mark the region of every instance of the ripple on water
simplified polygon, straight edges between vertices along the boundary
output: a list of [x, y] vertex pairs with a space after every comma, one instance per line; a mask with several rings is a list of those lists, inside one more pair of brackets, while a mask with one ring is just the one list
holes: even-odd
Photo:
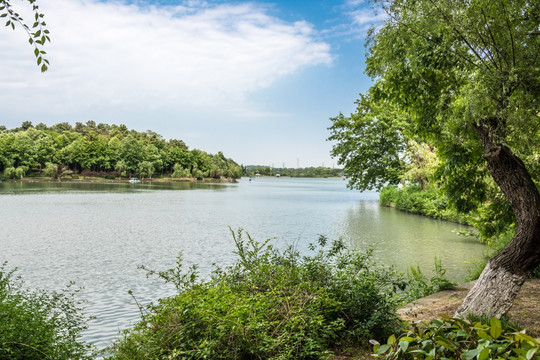
[[433, 266], [433, 256], [440, 256], [452, 279], [466, 275], [464, 262], [482, 258], [484, 247], [458, 237], [452, 230], [460, 226], [378, 207], [376, 193], [359, 193], [345, 188], [345, 182], [339, 179], [260, 179], [223, 186], [166, 185], [142, 187], [100, 184], [32, 184], [0, 183], [0, 232], [2, 239], [0, 262], [9, 260], [9, 267], [17, 267], [28, 285], [58, 290], [71, 281], [84, 288], [80, 294], [87, 302], [87, 313], [97, 318], [90, 322], [84, 338], [102, 348], [111, 344], [118, 332], [140, 320], [140, 310], [128, 291], [132, 290], [138, 301], [144, 305], [175, 292], [158, 279], [148, 278], [136, 266], [143, 264], [152, 269], [164, 270], [173, 266], [179, 251], [184, 251], [184, 267], [199, 263], [202, 275], [208, 274], [214, 262], [222, 266], [232, 263], [235, 258], [229, 227], [246, 229], [257, 241], [276, 236], [278, 246], [293, 244], [303, 251], [322, 234], [334, 240], [341, 236], [354, 246], [361, 249], [376, 246], [375, 255], [378, 262], [405, 267], [410, 264], [418, 264], [429, 271]]

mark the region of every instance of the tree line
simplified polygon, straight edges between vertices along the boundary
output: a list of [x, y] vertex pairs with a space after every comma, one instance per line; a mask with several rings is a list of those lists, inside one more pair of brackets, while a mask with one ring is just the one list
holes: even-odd
[[58, 123], [49, 127], [42, 123], [35, 126], [27, 120], [19, 128], [9, 129], [0, 125], [0, 175], [4, 178], [19, 178], [30, 175], [39, 175], [53, 178], [77, 176], [130, 177], [135, 176], [150, 178], [155, 175], [162, 176], [168, 175], [178, 178], [239, 178], [242, 174], [242, 167], [232, 160], [225, 157], [222, 152], [211, 154], [198, 149], [190, 150], [184, 141], [176, 139], [165, 140], [162, 136], [150, 130], [142, 132], [128, 129], [125, 125], [111, 125], [89, 121], [85, 123], [78, 122], [73, 126], [66, 122]]
[[338, 177], [343, 174], [343, 170], [338, 168], [318, 167], [296, 168], [275, 168], [267, 166], [249, 165], [244, 167], [244, 174], [248, 176], [254, 176], [257, 174], [264, 176], [275, 176], [279, 174], [280, 176], [297, 177], [321, 178], [334, 177]]

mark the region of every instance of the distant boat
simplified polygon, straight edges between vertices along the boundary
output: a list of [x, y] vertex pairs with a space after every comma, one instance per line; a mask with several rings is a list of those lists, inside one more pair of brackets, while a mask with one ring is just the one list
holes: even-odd
[[141, 181], [137, 178], [132, 178], [128, 181], [131, 183], [138, 183]]
[[281, 176], [280, 173], [275, 173], [277, 174], [274, 176], [279, 177]]

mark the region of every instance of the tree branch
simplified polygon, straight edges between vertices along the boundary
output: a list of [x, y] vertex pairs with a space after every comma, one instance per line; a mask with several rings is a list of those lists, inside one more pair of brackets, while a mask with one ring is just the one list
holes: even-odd
[[514, 68], [516, 65], [515, 50], [515, 46], [513, 34], [509, 21], [509, 19], [507, 15], [506, 9], [504, 5], [504, 1], [500, 1], [503, 11], [504, 15], [505, 14], [504, 18], [505, 18], [508, 29], [509, 35], [510, 35], [512, 51], [513, 64]]
[[[429, 42], [435, 43], [432, 39], [427, 36], [426, 36], [421, 32], [417, 31], [410, 25], [398, 19], [394, 16], [393, 15], [390, 10], [384, 8], [385, 11], [389, 17], [393, 19], [396, 23], [403, 26], [411, 31], [416, 35], [425, 40]], [[473, 66], [477, 68], [481, 67], [480, 66], [466, 56], [462, 54], [458, 51], [453, 49], [448, 49], [450, 52], [456, 55], [472, 65]]]
[[484, 9], [481, 9], [481, 12], [488, 30], [488, 32], [492, 40], [493, 44], [493, 46], [497, 54], [500, 59], [503, 59], [507, 66], [509, 66], [509, 64], [506, 58], [500, 53], [494, 37], [488, 22], [485, 14]]
[[453, 23], [441, 9], [439, 8], [434, 0], [429, 0], [431, 3], [438, 11], [443, 17], [446, 22], [460, 38], [464, 41], [467, 46], [481, 62], [487, 69], [489, 67], [486, 65], [484, 60], [476, 50], [454, 25]]

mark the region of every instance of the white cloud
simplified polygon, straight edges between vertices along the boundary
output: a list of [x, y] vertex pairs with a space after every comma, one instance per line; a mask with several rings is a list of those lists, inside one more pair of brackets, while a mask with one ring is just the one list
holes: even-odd
[[0, 58], [0, 107], [20, 107], [21, 111], [29, 111], [28, 101], [32, 102], [32, 107], [58, 114], [98, 107], [137, 108], [148, 110], [153, 108], [168, 107], [195, 109], [201, 107], [227, 110], [243, 108], [246, 95], [269, 86], [278, 79], [307, 67], [322, 64], [329, 65], [332, 61], [329, 44], [316, 40], [315, 30], [306, 22], [287, 23], [266, 15], [263, 8], [252, 4], [241, 4], [209, 6], [201, 2], [190, 2], [193, 6], [168, 6], [164, 7], [131, 5], [118, 2], [100, 2], [96, 0], [48, 0], [40, 5], [50, 29], [52, 42], [45, 47], [52, 65], [47, 73], [40, 75], [29, 46], [22, 31], [0, 30], [0, 46], [3, 54]]
[[341, 14], [340, 20], [336, 22], [330, 28], [320, 31], [327, 39], [337, 38], [344, 39], [344, 41], [364, 41], [368, 32], [371, 27], [380, 28], [387, 15], [382, 8], [380, 4], [376, 3], [372, 4], [366, 0], [346, 0], [337, 7]]
[[367, 1], [365, 0], [347, 0], [346, 2], [345, 0], [345, 5], [351, 7], [356, 7], [361, 5], [365, 5]]
[[376, 11], [370, 8], [362, 8], [353, 11], [349, 14], [352, 18], [355, 24], [361, 27], [368, 25], [377, 24], [381, 22], [386, 18], [386, 14], [381, 10]]

